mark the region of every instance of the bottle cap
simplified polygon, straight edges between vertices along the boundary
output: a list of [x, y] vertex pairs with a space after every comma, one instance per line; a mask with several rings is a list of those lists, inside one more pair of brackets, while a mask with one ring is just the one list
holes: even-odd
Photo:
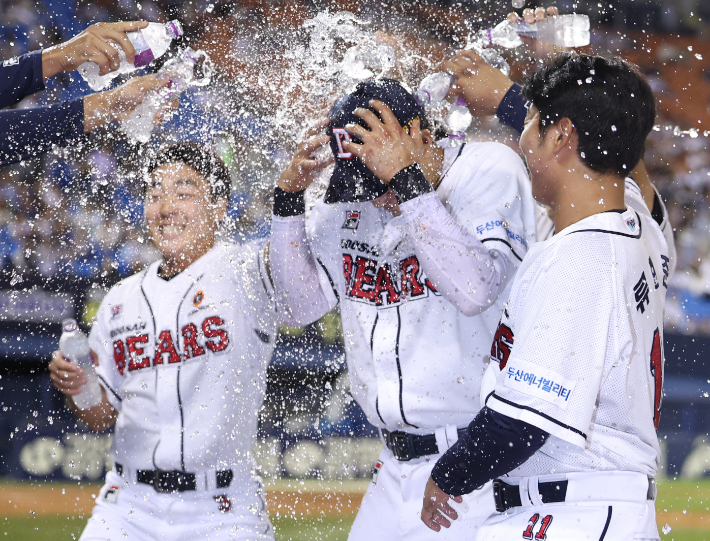
[[183, 29], [181, 24], [178, 20], [174, 20], [166, 23], [166, 28], [169, 35], [174, 39], [183, 35]]
[[78, 328], [77, 322], [73, 319], [67, 319], [63, 320], [62, 325], [63, 332], [75, 332]]

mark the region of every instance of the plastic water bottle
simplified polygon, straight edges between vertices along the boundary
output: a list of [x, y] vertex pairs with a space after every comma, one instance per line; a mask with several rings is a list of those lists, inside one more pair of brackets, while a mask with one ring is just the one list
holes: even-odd
[[155, 59], [163, 55], [168, 49], [172, 41], [183, 34], [183, 30], [179, 21], [174, 20], [167, 23], [150, 23], [146, 28], [126, 33], [128, 38], [135, 48], [135, 60], [133, 64], [129, 63], [122, 48], [117, 44], [110, 42], [118, 51], [120, 62], [119, 68], [102, 76], [98, 74], [100, 70], [98, 65], [92, 62], [86, 62], [79, 66], [78, 72], [94, 91], [103, 90], [113, 79], [122, 74], [129, 73], [138, 68], [146, 66]]
[[497, 45], [509, 48], [515, 48], [522, 45], [521, 36], [530, 38], [557, 46], [570, 47], [582, 47], [590, 44], [590, 23], [588, 15], [576, 14], [568, 14], [553, 17], [549, 17], [531, 24], [522, 21], [515, 23], [506, 20], [491, 28], [479, 31], [476, 35], [476, 41], [483, 46]]
[[436, 106], [443, 102], [449, 90], [455, 79], [453, 76], [445, 72], [436, 72], [429, 75], [423, 79], [417, 91], [414, 95], [415, 100], [423, 107], [431, 107]]
[[59, 347], [63, 357], [78, 366], [84, 369], [87, 382], [83, 385], [81, 393], [72, 397], [77, 407], [83, 410], [93, 407], [101, 403], [102, 399], [102, 393], [91, 357], [89, 345], [87, 336], [80, 329], [74, 319], [67, 319], [62, 322], [63, 330], [59, 343]]
[[191, 86], [204, 86], [210, 83], [213, 70], [213, 63], [207, 54], [202, 51], [195, 51], [188, 47], [177, 56], [166, 63], [158, 72], [159, 76], [170, 79], [169, 85], [147, 95], [143, 100], [121, 124], [123, 131], [133, 140], [143, 143], [148, 142], [154, 128], [156, 115], [164, 104], [174, 99]]
[[458, 97], [456, 101], [451, 105], [446, 119], [446, 123], [448, 130], [448, 136], [452, 142], [459, 144], [464, 143], [466, 136], [465, 134], [472, 121], [472, 116], [468, 108], [467, 102], [461, 97]]

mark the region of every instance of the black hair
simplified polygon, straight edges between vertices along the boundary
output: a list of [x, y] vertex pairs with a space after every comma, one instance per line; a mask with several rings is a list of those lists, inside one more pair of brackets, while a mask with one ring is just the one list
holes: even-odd
[[609, 58], [572, 52], [567, 52], [555, 56], [529, 77], [523, 88], [523, 95], [539, 112], [540, 131], [544, 134], [548, 127], [564, 117], [569, 118], [577, 130], [579, 143], [577, 151], [583, 163], [592, 170], [606, 174], [613, 173], [623, 177], [627, 176], [639, 161], [643, 153], [645, 141], [655, 122], [655, 100], [648, 82], [637, 66], [617, 57]]
[[192, 168], [209, 182], [213, 202], [223, 198], [229, 199], [231, 191], [231, 179], [227, 168], [223, 160], [212, 150], [199, 145], [193, 142], [179, 142], [162, 147], [149, 162], [147, 172], [149, 176], [160, 166], [171, 163], [182, 163]]

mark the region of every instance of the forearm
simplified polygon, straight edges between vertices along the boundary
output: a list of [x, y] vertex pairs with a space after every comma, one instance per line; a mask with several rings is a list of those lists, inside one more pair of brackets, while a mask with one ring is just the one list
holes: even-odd
[[7, 165], [40, 155], [50, 150], [54, 145], [64, 147], [71, 141], [81, 136], [84, 132], [84, 109], [83, 100], [79, 99], [46, 107], [7, 111], [0, 111], [0, 165]]
[[437, 486], [450, 496], [457, 496], [469, 493], [490, 481], [511, 471], [529, 459], [547, 441], [549, 434], [530, 424], [510, 418], [484, 407], [469, 426], [467, 431], [437, 462], [432, 471], [432, 477]]
[[305, 227], [305, 206], [303, 202], [303, 191], [296, 194], [288, 194], [277, 188], [275, 196], [274, 214], [272, 223], [269, 253], [270, 265], [278, 309], [286, 323], [295, 326], [302, 326], [317, 320], [333, 308], [321, 286], [317, 268], [318, 264], [310, 250]]
[[[515, 271], [515, 267], [507, 256], [495, 250], [491, 251], [475, 236], [462, 227], [446, 209], [435, 192], [432, 191], [400, 203], [400, 209], [409, 229], [420, 264], [429, 279], [440, 293], [461, 312], [468, 316], [476, 315], [484, 311], [493, 304], [506, 286]], [[397, 194], [401, 198], [406, 198], [407, 194]]]
[[109, 402], [105, 389], [101, 386], [102, 398], [101, 403], [91, 408], [84, 410], [78, 408], [71, 396], [66, 396], [66, 404], [80, 420], [92, 430], [97, 431], [102, 431], [114, 425], [117, 419], [118, 413]]

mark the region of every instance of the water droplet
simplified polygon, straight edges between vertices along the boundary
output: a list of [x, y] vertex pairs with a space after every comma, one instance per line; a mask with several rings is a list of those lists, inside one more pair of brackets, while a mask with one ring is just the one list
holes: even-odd
[[664, 535], [668, 535], [671, 532], [672, 528], [667, 524], [665, 524], [662, 528], [662, 532]]
[[599, 204], [602, 205], [604, 204], [604, 200], [602, 197], [599, 201]]

